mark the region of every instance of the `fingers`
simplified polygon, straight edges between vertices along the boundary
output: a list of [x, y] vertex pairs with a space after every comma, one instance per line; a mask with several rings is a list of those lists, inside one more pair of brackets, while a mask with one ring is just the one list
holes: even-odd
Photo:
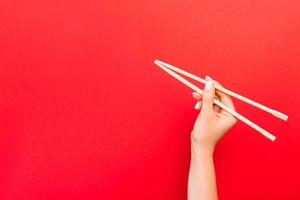
[[[235, 109], [234, 105], [230, 96], [218, 90], [216, 90], [216, 96], [220, 97], [219, 98], [219, 101], [233, 110], [235, 110]], [[234, 124], [236, 122], [236, 118], [231, 115], [231, 114], [224, 110], [220, 108], [219, 109], [218, 111], [219, 117], [222, 116], [226, 115], [227, 117], [225, 118], [229, 125], [230, 124]], [[215, 81], [214, 80], [216, 86], [217, 85], [221, 87], [223, 87], [219, 82]], [[228, 117], [229, 116], [231, 117]]]
[[218, 113], [219, 112], [222, 110], [219, 106], [215, 105], [213, 105], [213, 107], [214, 111]]
[[[235, 110], [235, 108], [232, 100], [230, 96], [218, 90], [216, 90], [216, 94], [219, 98], [221, 102], [230, 108], [234, 110]], [[214, 80], [215, 84], [216, 85], [217, 85], [221, 87], [223, 87], [219, 82], [215, 81]]]
[[201, 104], [202, 102], [201, 101], [202, 97], [199, 93], [195, 92], [193, 92], [192, 95], [195, 100], [197, 100], [197, 104], [196, 102], [194, 109], [199, 110], [201, 108]]
[[[234, 105], [230, 96], [218, 90], [215, 90], [215, 98], [216, 98], [221, 102], [232, 109], [235, 110]], [[197, 92], [193, 92], [192, 95], [195, 100], [197, 100], [197, 102], [195, 105], [195, 109], [199, 110], [200, 109], [202, 104], [202, 99], [206, 97], [203, 97], [198, 93]], [[205, 79], [209, 81], [213, 81], [214, 85], [216, 85], [222, 87], [223, 87], [220, 83], [214, 80], [213, 80], [208, 76], [207, 75]], [[221, 109], [218, 106], [214, 105], [212, 107], [215, 112], [225, 111]], [[205, 96], [208, 97], [208, 101], [211, 102], [211, 96], [208, 95], [210, 94], [208, 93], [205, 94], [209, 94]], [[205, 88], [204, 92], [204, 94], [206, 90]], [[207, 101], [207, 98], [206, 99], [205, 101]], [[212, 100], [213, 102], [213, 99]]]
[[199, 110], [201, 107], [201, 103], [203, 102], [199, 101], [195, 104], [195, 105], [194, 109]]
[[215, 88], [214, 83], [211, 78], [207, 77], [206, 80], [208, 80], [203, 91], [202, 102], [202, 109], [201, 113], [204, 115], [209, 114], [213, 112], [214, 112], [213, 105], [213, 103], [215, 95]]
[[195, 92], [193, 92], [192, 95], [194, 99], [199, 101], [200, 99], [201, 101], [202, 97], [199, 93]]

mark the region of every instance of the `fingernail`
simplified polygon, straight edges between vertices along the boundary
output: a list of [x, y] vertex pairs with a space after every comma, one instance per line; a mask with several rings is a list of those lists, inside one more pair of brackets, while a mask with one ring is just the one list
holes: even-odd
[[204, 78], [207, 80], [214, 80], [209, 76], [208, 75]]
[[201, 102], [199, 100], [195, 105], [194, 109], [195, 108], [197, 110], [199, 110], [201, 106]]
[[208, 81], [205, 86], [205, 89], [209, 92], [212, 88], [213, 82], [212, 81]]

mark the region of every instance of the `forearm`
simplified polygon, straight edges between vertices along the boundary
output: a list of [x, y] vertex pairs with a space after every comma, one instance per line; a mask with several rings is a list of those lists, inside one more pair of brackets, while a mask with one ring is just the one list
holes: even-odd
[[188, 200], [216, 200], [218, 199], [216, 182], [214, 164], [213, 159], [213, 155], [214, 147], [205, 147], [198, 145], [192, 143], [191, 148], [191, 159], [189, 175], [188, 186]]

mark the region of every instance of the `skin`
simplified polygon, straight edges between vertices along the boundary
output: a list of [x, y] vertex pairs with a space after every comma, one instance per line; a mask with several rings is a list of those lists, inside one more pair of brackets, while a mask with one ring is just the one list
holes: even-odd
[[193, 98], [200, 102], [198, 109], [201, 104], [201, 110], [195, 122], [191, 136], [191, 159], [188, 183], [188, 200], [217, 200], [218, 198], [213, 155], [216, 144], [237, 121], [231, 114], [213, 104], [213, 99], [217, 98], [224, 104], [233, 109], [234, 109], [234, 104], [229, 96], [215, 89], [215, 84], [221, 85], [217, 82], [206, 76], [207, 83], [203, 92], [203, 96], [197, 93], [193, 93]]

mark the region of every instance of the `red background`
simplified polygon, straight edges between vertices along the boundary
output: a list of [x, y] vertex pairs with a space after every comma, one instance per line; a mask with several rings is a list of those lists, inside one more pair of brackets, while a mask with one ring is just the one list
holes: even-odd
[[276, 135], [278, 139], [273, 143], [240, 121], [219, 144], [214, 154], [220, 199], [265, 199], [300, 199], [299, 125], [300, 47], [300, 4], [298, 0], [289, 1], [253, 0], [204, 1], [192, 0], [129, 1], [97, 0], [26, 0], [1, 0], [0, 5], [0, 178], [0, 199], [6, 200], [75, 199], [186, 199], [186, 193], [190, 154], [190, 132], [197, 114], [193, 107], [195, 103], [190, 90], [155, 66], [152, 61], [158, 58], [203, 77], [208, 74], [226, 87], [290, 115], [289, 122], [284, 122], [241, 102], [235, 101], [238, 111]]

